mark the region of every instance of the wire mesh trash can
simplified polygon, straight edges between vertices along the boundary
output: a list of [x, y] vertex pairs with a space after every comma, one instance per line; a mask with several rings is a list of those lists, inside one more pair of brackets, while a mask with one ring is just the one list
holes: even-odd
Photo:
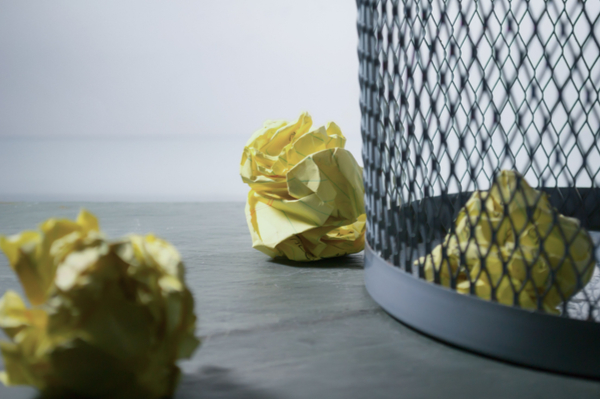
[[600, 272], [596, 252], [600, 239], [600, 132], [600, 3], [582, 0], [465, 2], [458, 0], [357, 0], [364, 174], [368, 228], [365, 255], [365, 284], [372, 297], [391, 315], [425, 333], [470, 350], [523, 365], [600, 379]]

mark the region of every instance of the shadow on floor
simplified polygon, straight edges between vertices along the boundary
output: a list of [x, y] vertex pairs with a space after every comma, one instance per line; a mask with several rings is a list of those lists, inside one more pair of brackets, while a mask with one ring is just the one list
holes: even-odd
[[[184, 374], [173, 399], [203, 399], [218, 398], [225, 399], [229, 398], [242, 399], [276, 399], [276, 397], [259, 389], [251, 387], [246, 384], [236, 381], [232, 374], [230, 369], [212, 366], [204, 366], [194, 373], [188, 374]], [[47, 393], [29, 397], [35, 397], [35, 399], [65, 399], [65, 394], [60, 394]], [[86, 398], [70, 394], [66, 396], [70, 399], [86, 399]]]
[[323, 259], [317, 261], [305, 262], [294, 261], [280, 257], [268, 260], [269, 263], [274, 263], [287, 266], [301, 268], [319, 268], [330, 269], [334, 268], [341, 269], [363, 269], [363, 258], [362, 253], [358, 255], [348, 255], [339, 257]]
[[235, 380], [230, 369], [213, 366], [204, 366], [194, 373], [184, 375], [174, 399], [193, 399], [224, 398], [249, 399], [257, 399], [261, 398], [268, 399], [275, 399], [276, 397], [261, 390]]

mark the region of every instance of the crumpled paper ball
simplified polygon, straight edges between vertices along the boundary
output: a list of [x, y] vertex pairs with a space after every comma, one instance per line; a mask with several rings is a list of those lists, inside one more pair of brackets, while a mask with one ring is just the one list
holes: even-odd
[[473, 293], [484, 299], [491, 300], [493, 290], [498, 303], [513, 305], [516, 297], [520, 307], [527, 309], [538, 309], [538, 295], [544, 312], [559, 314], [558, 306], [571, 297], [591, 279], [595, 263], [592, 240], [586, 230], [580, 227], [579, 220], [561, 215], [551, 206], [547, 194], [532, 188], [518, 172], [504, 170], [498, 175], [489, 192], [481, 191], [474, 192], [455, 220], [455, 233], [450, 232], [441, 244], [435, 247], [431, 253], [415, 262], [424, 266], [425, 278], [430, 281], [435, 281], [435, 272], [439, 273], [439, 282], [445, 286], [450, 286], [452, 277], [456, 278], [456, 291], [465, 294]]
[[359, 252], [364, 248], [365, 215], [362, 170], [350, 152], [344, 149], [345, 138], [337, 125], [332, 122], [312, 130], [312, 119], [308, 113], [302, 113], [296, 121], [274, 120], [265, 122], [263, 128], [255, 132], [245, 146], [241, 162], [240, 171], [243, 181], [250, 186], [245, 212], [253, 243], [253, 247], [272, 257], [282, 256], [295, 261], [310, 261]]
[[83, 210], [76, 220], [49, 219], [40, 226], [41, 232], [27, 231], [15, 236], [0, 238], [0, 246], [17, 274], [32, 307], [28, 307], [16, 292], [8, 290], [0, 300], [0, 326], [11, 340], [0, 343], [5, 369], [0, 375], [0, 380], [6, 385], [31, 385], [50, 396], [104, 398], [161, 398], [173, 394], [181, 373], [175, 362], [192, 354], [200, 342], [194, 335], [196, 321], [193, 298], [184, 281], [184, 268], [177, 250], [167, 242], [151, 235], [143, 236], [134, 235], [110, 243], [99, 230], [97, 218]]

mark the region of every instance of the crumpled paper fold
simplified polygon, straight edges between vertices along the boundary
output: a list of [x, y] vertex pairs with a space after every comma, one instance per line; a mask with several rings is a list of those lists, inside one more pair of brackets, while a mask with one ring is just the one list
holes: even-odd
[[359, 252], [364, 248], [365, 215], [362, 170], [350, 152], [344, 149], [345, 138], [337, 125], [332, 122], [312, 130], [312, 119], [308, 113], [302, 113], [296, 121], [290, 122], [282, 120], [266, 121], [262, 129], [254, 133], [244, 148], [240, 169], [242, 180], [250, 186], [245, 212], [253, 243], [253, 247], [272, 257], [281, 256], [298, 261], [309, 261]]
[[518, 306], [527, 309], [538, 309], [538, 297], [541, 310], [556, 314], [560, 313], [558, 306], [571, 297], [590, 280], [595, 264], [592, 241], [589, 235], [580, 225], [579, 220], [561, 215], [552, 207], [546, 194], [530, 187], [523, 177], [516, 172], [504, 170], [500, 172], [490, 190], [474, 192], [455, 220], [455, 232], [447, 235], [442, 243], [434, 248], [430, 254], [417, 260], [415, 264], [423, 265], [426, 279], [430, 281], [436, 280], [436, 274], [440, 284], [450, 287], [452, 278], [455, 279], [457, 292], [465, 294], [472, 293], [484, 299], [490, 300], [493, 294], [498, 303], [514, 305], [516, 299]]
[[76, 221], [49, 219], [40, 226], [41, 232], [26, 231], [18, 235], [0, 238], [0, 246], [17, 274], [32, 307], [28, 307], [17, 293], [9, 289], [0, 300], [0, 325], [11, 341], [0, 342], [5, 369], [0, 375], [0, 380], [6, 385], [32, 385], [50, 396], [68, 397], [75, 396], [98, 398], [160, 398], [173, 394], [181, 373], [175, 362], [192, 354], [200, 343], [194, 335], [196, 321], [193, 298], [184, 281], [184, 268], [177, 250], [169, 243], [152, 235], [133, 235], [110, 243], [99, 230], [97, 218], [82, 210]]

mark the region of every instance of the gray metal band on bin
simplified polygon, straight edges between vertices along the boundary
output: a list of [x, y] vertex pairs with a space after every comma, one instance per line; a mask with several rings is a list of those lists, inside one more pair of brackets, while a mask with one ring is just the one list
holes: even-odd
[[376, 254], [367, 243], [365, 247], [365, 284], [369, 293], [388, 313], [402, 322], [426, 334], [454, 345], [489, 356], [515, 363], [547, 370], [593, 378], [600, 378], [600, 324], [523, 310], [483, 300], [473, 296], [459, 294], [449, 289], [417, 278], [388, 263]]

